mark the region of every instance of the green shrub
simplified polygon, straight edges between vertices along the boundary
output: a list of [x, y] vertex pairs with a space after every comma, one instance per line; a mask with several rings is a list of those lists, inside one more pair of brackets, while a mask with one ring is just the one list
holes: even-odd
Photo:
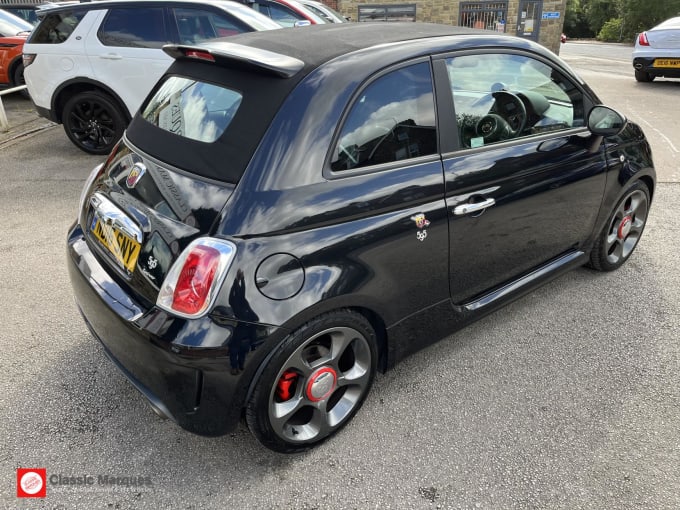
[[621, 40], [621, 36], [622, 24], [623, 20], [620, 18], [615, 18], [605, 22], [597, 36], [597, 40], [605, 42], [618, 42]]

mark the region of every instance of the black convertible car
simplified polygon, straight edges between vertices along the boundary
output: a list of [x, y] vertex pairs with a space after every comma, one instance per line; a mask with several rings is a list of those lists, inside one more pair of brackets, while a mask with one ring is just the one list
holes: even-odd
[[107, 161], [93, 171], [82, 192], [79, 217], [67, 235], [70, 278], [84, 318], [108, 355], [159, 412], [195, 434], [216, 435], [230, 431], [243, 416], [252, 432], [266, 447], [287, 452], [305, 449], [327, 438], [347, 423], [364, 401], [376, 373], [569, 269], [584, 265], [605, 271], [616, 269], [629, 258], [642, 235], [656, 183], [650, 148], [640, 128], [601, 103], [585, 83], [551, 52], [526, 40], [493, 33], [420, 23], [368, 24], [319, 25], [305, 29], [246, 34], [200, 46], [165, 46], [176, 61], [152, 91]]

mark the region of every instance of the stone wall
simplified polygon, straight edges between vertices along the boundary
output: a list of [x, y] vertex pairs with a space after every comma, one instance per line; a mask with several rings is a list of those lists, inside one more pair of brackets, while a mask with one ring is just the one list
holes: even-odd
[[[323, 0], [328, 4], [332, 6], [344, 15], [355, 21], [358, 19], [358, 5], [365, 5], [378, 4], [382, 5], [399, 4], [416, 4], [416, 21], [455, 25], [459, 25], [459, 10], [460, 0], [361, 0]], [[567, 0], [543, 0], [542, 12], [559, 12], [559, 18], [540, 19], [539, 37], [538, 42], [553, 51], [559, 54], [560, 44], [560, 36], [562, 31]], [[519, 0], [508, 0], [508, 8], [506, 24], [506, 34], [516, 35], [516, 31], [519, 12]]]

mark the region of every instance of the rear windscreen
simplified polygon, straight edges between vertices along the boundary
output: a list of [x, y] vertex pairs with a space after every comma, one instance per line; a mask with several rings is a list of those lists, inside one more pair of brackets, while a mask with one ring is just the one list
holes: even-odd
[[236, 64], [232, 65], [200, 62], [195, 60], [181, 59], [173, 64], [165, 75], [154, 88], [128, 127], [126, 136], [131, 144], [141, 151], [163, 163], [190, 173], [234, 184], [238, 183], [261, 140], [283, 102], [301, 75], [288, 79], [243, 68]]
[[146, 105], [142, 113], [145, 120], [158, 127], [176, 135], [198, 141], [209, 143], [213, 142], [221, 136], [232, 121], [241, 103], [243, 96], [239, 92], [216, 85], [176, 76], [169, 76]]

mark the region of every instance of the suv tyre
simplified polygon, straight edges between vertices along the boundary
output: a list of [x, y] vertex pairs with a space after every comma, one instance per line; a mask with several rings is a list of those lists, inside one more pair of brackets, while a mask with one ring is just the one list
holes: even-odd
[[108, 154], [122, 136], [127, 124], [125, 116], [121, 108], [114, 99], [107, 94], [100, 91], [85, 91], [72, 96], [66, 103], [62, 112], [62, 120], [66, 134], [73, 143], [82, 150], [91, 154], [103, 155]]
[[[25, 85], [24, 74], [24, 67], [22, 63], [19, 63], [15, 68], [13, 72], [13, 85], [18, 86]], [[27, 89], [19, 91], [21, 95], [26, 98], [30, 98], [30, 96]]]

